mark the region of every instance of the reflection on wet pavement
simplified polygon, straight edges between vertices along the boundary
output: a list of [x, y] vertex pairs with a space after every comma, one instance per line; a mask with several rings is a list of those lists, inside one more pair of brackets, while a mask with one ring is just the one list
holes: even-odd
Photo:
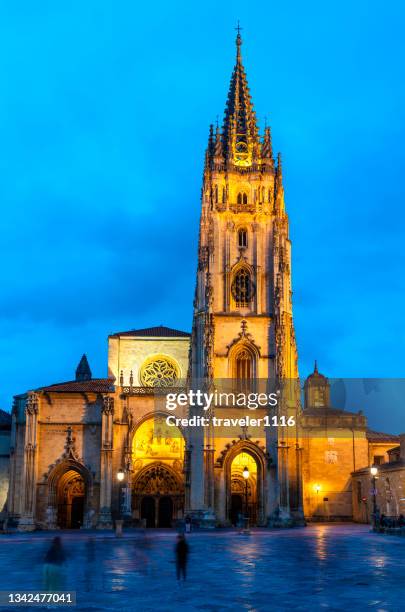
[[[134, 531], [117, 540], [111, 533], [62, 532], [63, 545], [67, 556], [64, 572], [65, 589], [77, 591], [77, 610], [155, 610], [172, 612], [177, 609], [208, 611], [240, 610], [255, 611], [292, 610], [361, 610], [396, 611], [405, 610], [405, 539], [371, 534], [367, 526], [351, 525], [318, 525], [300, 529], [280, 531], [253, 530], [250, 536], [229, 531], [197, 532], [189, 535], [190, 554], [187, 582], [177, 584], [174, 558], [175, 532], [152, 530], [143, 535]], [[43, 559], [54, 534], [44, 533], [6, 535], [0, 537], [1, 590], [43, 590]]]

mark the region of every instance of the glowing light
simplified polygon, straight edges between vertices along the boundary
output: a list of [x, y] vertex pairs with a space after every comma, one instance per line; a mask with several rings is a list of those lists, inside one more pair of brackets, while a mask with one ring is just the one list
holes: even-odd
[[120, 468], [117, 474], [117, 477], [118, 481], [122, 482], [124, 480], [125, 476], [125, 474], [122, 468]]
[[321, 485], [317, 484], [314, 485], [314, 489], [318, 494], [321, 489]]
[[248, 467], [244, 467], [242, 474], [244, 479], [246, 480], [248, 479], [250, 474], [249, 471]]
[[373, 465], [370, 469], [370, 472], [373, 477], [375, 477], [378, 473], [378, 468], [374, 466]]

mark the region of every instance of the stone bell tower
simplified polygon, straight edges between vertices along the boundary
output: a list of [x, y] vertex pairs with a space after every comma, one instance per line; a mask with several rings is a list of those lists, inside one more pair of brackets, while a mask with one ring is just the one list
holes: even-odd
[[[276, 165], [273, 156], [270, 127], [266, 127], [261, 138], [249, 90], [241, 53], [242, 39], [238, 28], [236, 43], [236, 61], [231, 79], [222, 129], [210, 127], [203, 177], [201, 214], [198, 253], [198, 264], [190, 358], [190, 379], [208, 381], [234, 379], [239, 381], [296, 380], [298, 376], [296, 343], [292, 315], [291, 260], [291, 244], [289, 238], [288, 218], [285, 210], [281, 158], [279, 153]], [[191, 468], [193, 472], [202, 471], [204, 482], [196, 483], [192, 475], [190, 508], [214, 508], [212, 475], [216, 442], [211, 432], [193, 432]], [[296, 445], [297, 431], [263, 432], [267, 450], [279, 472], [275, 480], [274, 500], [268, 505], [290, 511], [291, 501], [289, 477], [292, 449]], [[294, 389], [285, 396], [284, 409], [292, 415], [299, 409], [299, 396]]]

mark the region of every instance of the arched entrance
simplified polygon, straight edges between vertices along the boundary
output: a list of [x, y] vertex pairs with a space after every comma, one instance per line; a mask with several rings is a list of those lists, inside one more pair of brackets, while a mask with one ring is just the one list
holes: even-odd
[[223, 461], [225, 488], [225, 508], [224, 519], [228, 524], [237, 525], [244, 516], [249, 516], [251, 525], [264, 525], [266, 521], [266, 510], [265, 506], [266, 492], [266, 473], [267, 466], [266, 457], [262, 449], [256, 444], [248, 440], [241, 440], [230, 448], [226, 454]]
[[57, 488], [57, 525], [62, 529], [77, 529], [83, 526], [84, 516], [85, 483], [81, 474], [74, 470], [69, 470], [60, 477]]
[[66, 459], [55, 465], [48, 477], [48, 506], [46, 510], [45, 522], [49, 529], [61, 528], [62, 529], [77, 529], [88, 526], [88, 517], [89, 505], [88, 500], [91, 499], [91, 475], [85, 466], [76, 460], [70, 459]]
[[132, 506], [134, 518], [143, 521], [147, 527], [158, 527], [165, 528], [174, 526], [175, 522], [183, 517], [184, 507], [184, 477], [183, 473], [184, 449], [184, 439], [180, 430], [176, 427], [168, 426], [163, 416], [155, 415], [144, 420], [135, 431], [132, 449], [133, 468], [132, 489]]
[[[243, 451], [236, 455], [231, 464], [231, 500], [229, 518], [233, 525], [237, 525], [240, 514], [250, 519], [250, 524], [257, 524], [257, 465], [255, 459], [248, 453]], [[247, 479], [243, 476], [249, 475]]]
[[133, 485], [134, 507], [140, 507], [140, 518], [144, 520], [147, 527], [158, 527], [163, 528], [172, 527], [175, 521], [182, 516], [184, 500], [184, 492], [182, 483], [175, 471], [162, 463], [152, 463], [140, 472]]

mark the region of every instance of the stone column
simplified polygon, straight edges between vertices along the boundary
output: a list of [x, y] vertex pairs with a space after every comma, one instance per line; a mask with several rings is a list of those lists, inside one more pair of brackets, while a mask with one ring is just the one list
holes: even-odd
[[39, 406], [39, 401], [38, 394], [34, 392], [29, 392], [25, 408], [25, 441], [24, 452], [23, 479], [21, 495], [21, 516], [18, 528], [24, 531], [30, 531], [35, 529], [35, 523], [34, 519], [35, 511], [36, 492], [37, 470], [37, 425]]
[[281, 524], [288, 523], [291, 519], [290, 507], [289, 484], [288, 455], [289, 448], [284, 440], [280, 440], [278, 447], [278, 495], [279, 519]]
[[297, 441], [295, 446], [296, 460], [296, 491], [297, 501], [295, 510], [296, 516], [296, 520], [304, 522], [303, 499], [303, 493], [302, 470], [302, 452], [303, 450]]
[[186, 445], [184, 453], [184, 466], [183, 471], [184, 475], [185, 497], [184, 503], [185, 507], [185, 513], [189, 512], [191, 508], [190, 496], [191, 478], [191, 461], [192, 447], [186, 440]]
[[[198, 511], [203, 509], [204, 505], [204, 491], [205, 487], [204, 483], [205, 479], [204, 468], [204, 458], [203, 441], [200, 436], [191, 437], [193, 442], [192, 445], [192, 449], [190, 465], [190, 511]], [[191, 428], [195, 430], [200, 428]]]
[[114, 398], [108, 395], [103, 397], [102, 416], [101, 441], [100, 487], [100, 510], [97, 528], [112, 528], [111, 506], [112, 492], [112, 481], [113, 477], [112, 470], [113, 438], [113, 426], [114, 404]]
[[204, 504], [206, 508], [213, 510], [214, 506], [214, 449], [211, 444], [207, 444], [204, 450], [205, 481], [205, 502]]

